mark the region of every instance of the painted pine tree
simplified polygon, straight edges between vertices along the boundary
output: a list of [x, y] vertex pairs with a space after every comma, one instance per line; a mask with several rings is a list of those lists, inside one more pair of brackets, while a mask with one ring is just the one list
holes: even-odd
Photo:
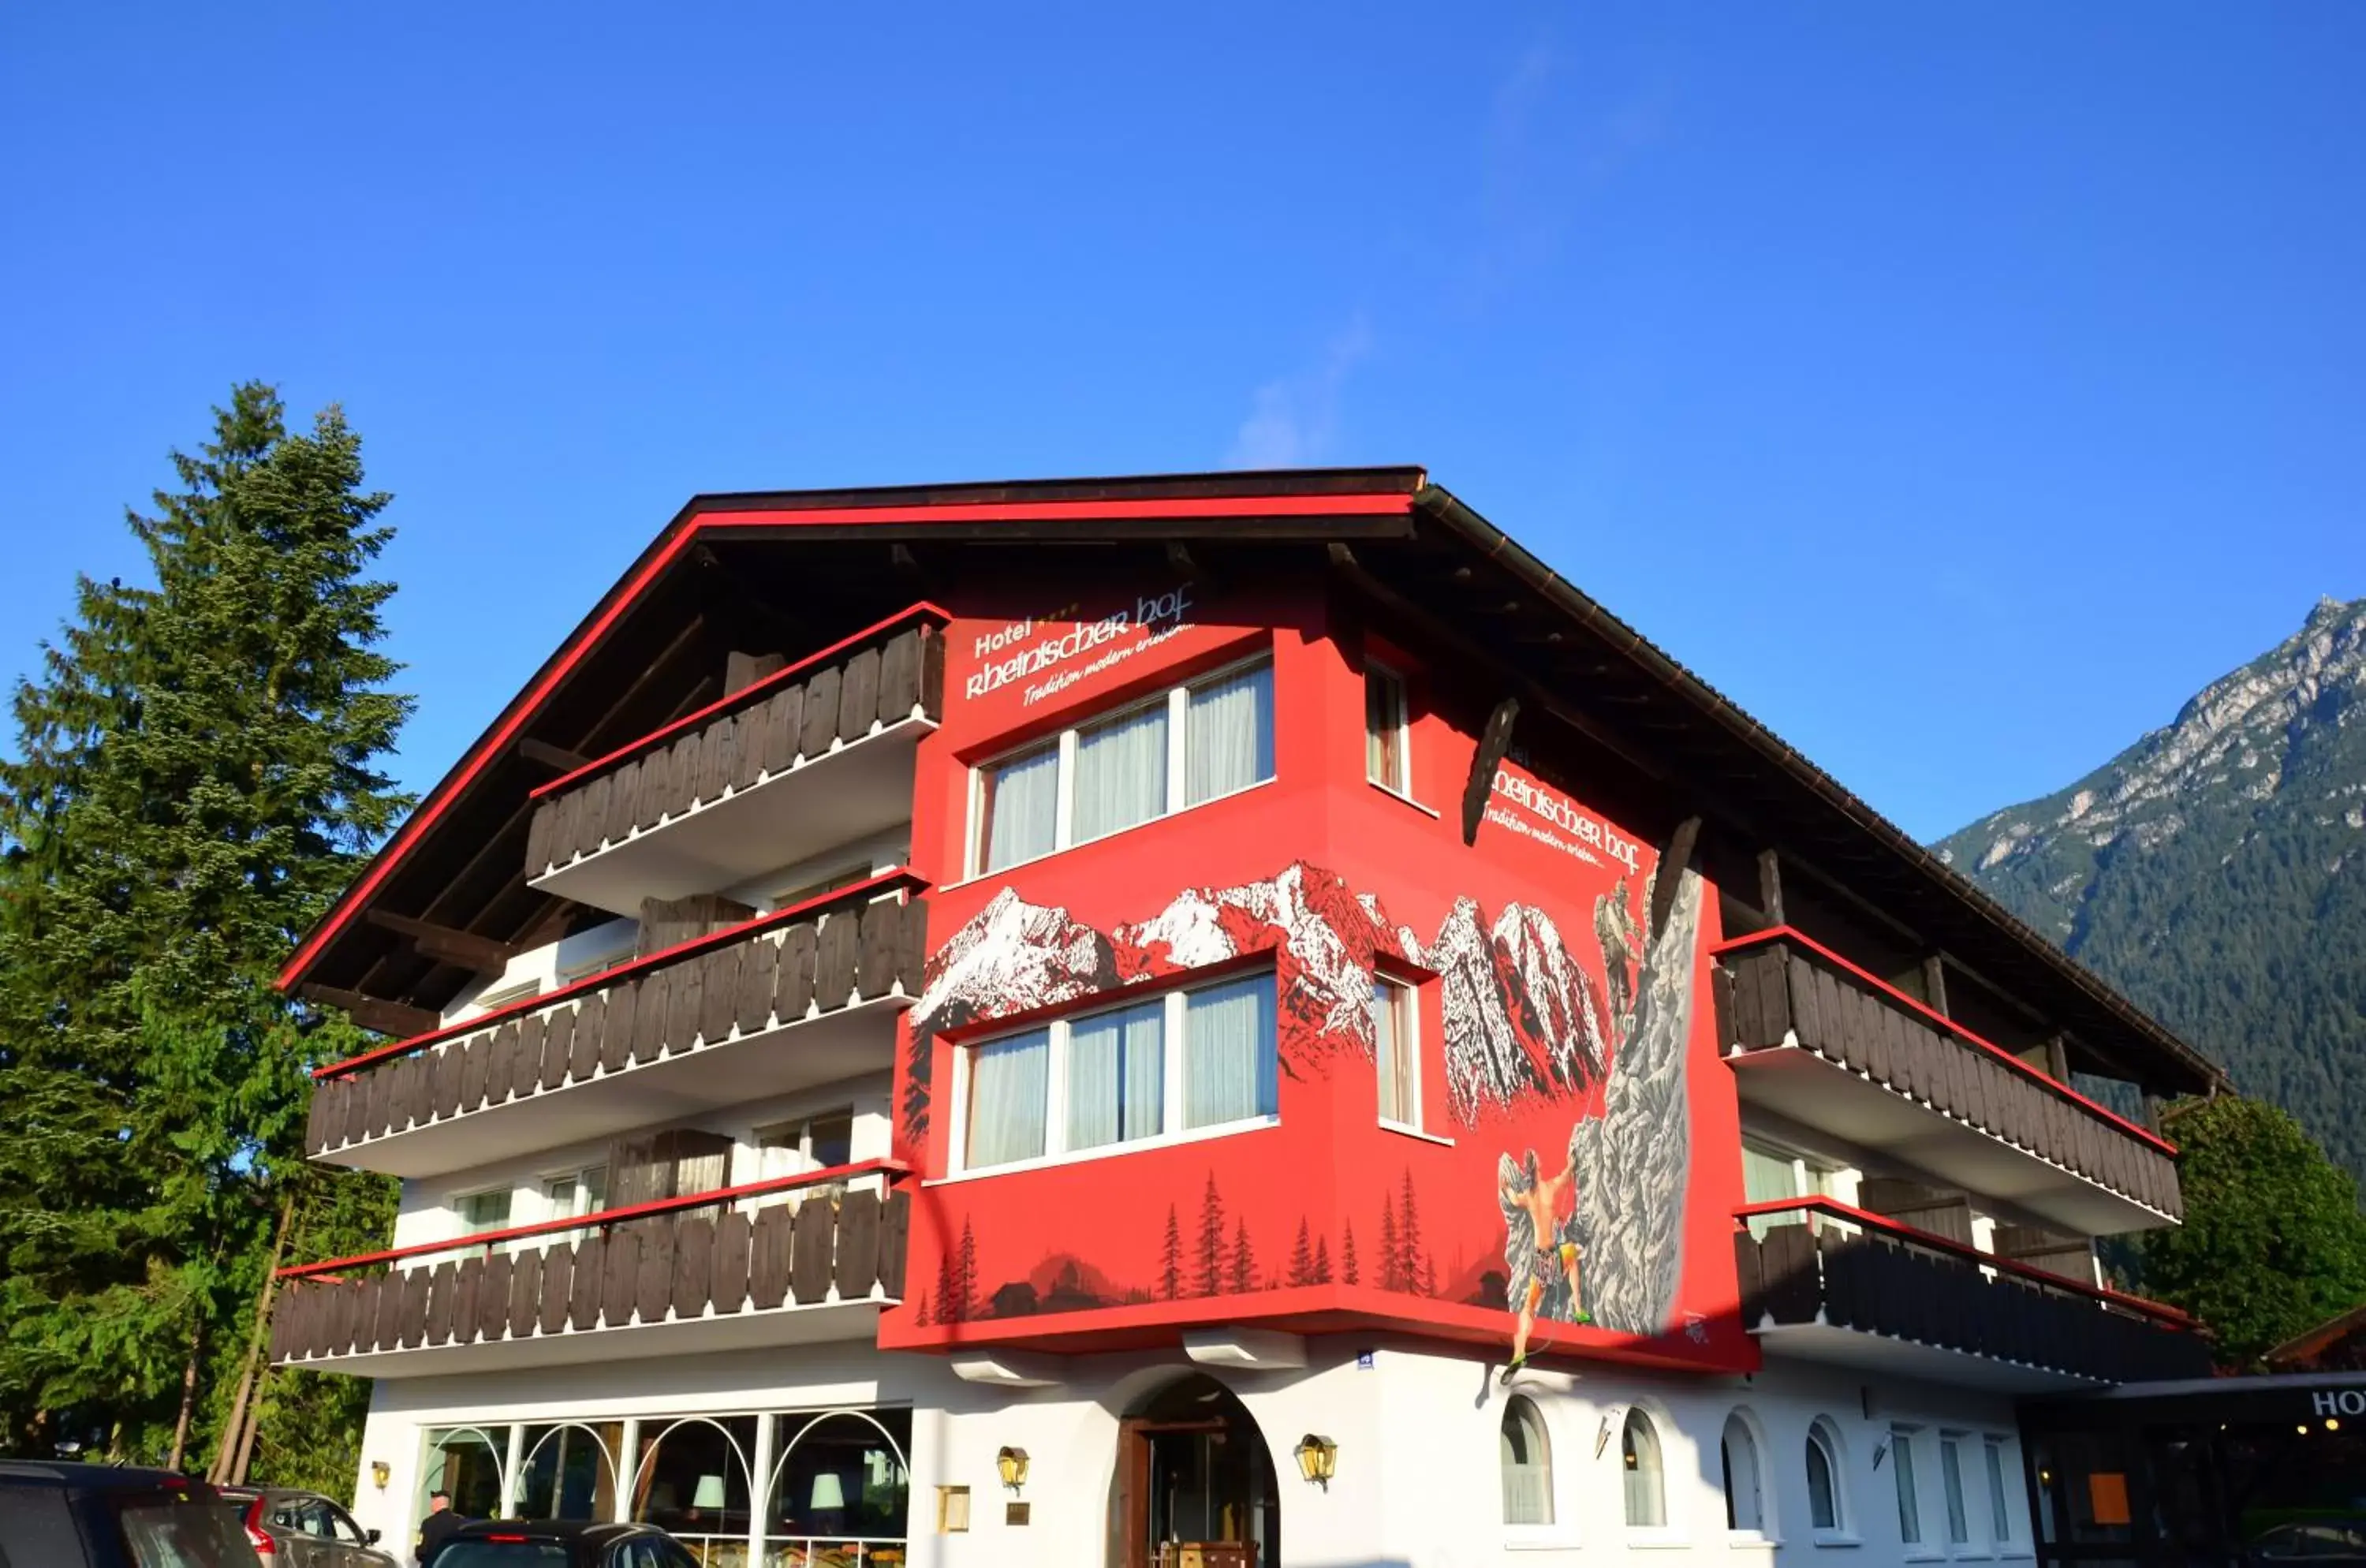
[[1403, 1199], [1398, 1224], [1398, 1259], [1395, 1270], [1398, 1289], [1414, 1293], [1420, 1290], [1425, 1272], [1414, 1186], [1408, 1167], [1404, 1174], [1402, 1190]]
[[1344, 1224], [1340, 1265], [1340, 1279], [1343, 1283], [1353, 1286], [1360, 1283], [1358, 1263], [1352, 1222]]
[[1245, 1293], [1256, 1290], [1256, 1272], [1252, 1247], [1244, 1220], [1236, 1220], [1235, 1240], [1232, 1258], [1231, 1288], [1234, 1293]]
[[976, 1292], [978, 1284], [975, 1239], [972, 1222], [965, 1216], [959, 1249], [959, 1259], [956, 1276], [956, 1321], [966, 1321], [976, 1314], [977, 1307]]
[[1163, 1300], [1173, 1301], [1179, 1297], [1181, 1285], [1182, 1247], [1177, 1212], [1174, 1204], [1170, 1203], [1162, 1251], [1161, 1292]]
[[1326, 1237], [1317, 1237], [1312, 1272], [1312, 1283], [1325, 1284], [1332, 1282], [1332, 1265]]
[[1378, 1283], [1380, 1289], [1393, 1291], [1403, 1289], [1399, 1269], [1402, 1258], [1393, 1195], [1385, 1196], [1380, 1243], [1380, 1274]]
[[1315, 1282], [1311, 1235], [1308, 1224], [1302, 1217], [1288, 1269], [1288, 1283], [1292, 1287], [1308, 1285]]
[[1225, 1238], [1223, 1226], [1224, 1213], [1215, 1178], [1211, 1172], [1203, 1201], [1203, 1210], [1198, 1242], [1198, 1253], [1193, 1293], [1198, 1296], [1211, 1296], [1220, 1293], [1223, 1287]]

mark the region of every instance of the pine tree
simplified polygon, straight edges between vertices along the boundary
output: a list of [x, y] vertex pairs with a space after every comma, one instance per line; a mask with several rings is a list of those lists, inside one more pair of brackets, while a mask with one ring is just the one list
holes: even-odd
[[[305, 1171], [301, 1145], [310, 1063], [351, 1054], [367, 1038], [340, 1015], [279, 995], [272, 982], [292, 935], [312, 926], [407, 805], [379, 768], [411, 705], [381, 688], [400, 668], [375, 650], [391, 586], [365, 575], [390, 536], [377, 520], [389, 498], [363, 491], [359, 442], [333, 408], [294, 434], [270, 389], [247, 384], [218, 412], [211, 444], [174, 459], [183, 490], [157, 494], [155, 515], [130, 517], [154, 584], [80, 581], [74, 618], [13, 698], [19, 744], [0, 771], [0, 1097], [11, 1122], [0, 1168], [0, 1447], [25, 1444], [37, 1423], [101, 1429], [114, 1456], [163, 1460], [182, 1429], [187, 1467], [212, 1456], [244, 1413], [228, 1394], [247, 1358], [265, 1258], [299, 1189], [313, 1235], [336, 1216], [384, 1211], [392, 1185], [377, 1177]], [[258, 1461], [294, 1473], [308, 1462], [292, 1444], [348, 1441], [353, 1433], [271, 1436], [272, 1408], [291, 1409], [301, 1383], [265, 1378]], [[344, 1378], [300, 1419], [353, 1427], [367, 1392]]]
[[977, 1298], [978, 1280], [975, 1237], [972, 1221], [965, 1215], [960, 1245], [956, 1275], [955, 1322], [965, 1322], [977, 1314], [979, 1304]]
[[1325, 1284], [1332, 1282], [1332, 1268], [1326, 1237], [1316, 1237], [1312, 1280], [1313, 1283]]
[[1340, 1269], [1341, 1282], [1354, 1287], [1360, 1282], [1357, 1252], [1351, 1222], [1344, 1225]]
[[1385, 1197], [1380, 1247], [1380, 1288], [1395, 1292], [1403, 1288], [1399, 1270], [1401, 1258], [1393, 1197]]
[[1408, 1167], [1403, 1180], [1403, 1201], [1398, 1233], [1399, 1259], [1395, 1271], [1399, 1281], [1398, 1288], [1410, 1292], [1419, 1292], [1423, 1274], [1423, 1266], [1414, 1187]]
[[1256, 1274], [1253, 1253], [1244, 1221], [1236, 1221], [1236, 1235], [1232, 1263], [1231, 1288], [1234, 1293], [1245, 1293], [1256, 1290]]
[[1429, 1258], [1425, 1262], [1425, 1280], [1424, 1293], [1434, 1299], [1440, 1295], [1437, 1271], [1434, 1258]]
[[1294, 1287], [1314, 1283], [1314, 1269], [1310, 1226], [1302, 1218], [1288, 1269], [1288, 1283]]
[[940, 1253], [935, 1292], [935, 1325], [948, 1325], [958, 1321], [955, 1312], [958, 1297], [959, 1244], [949, 1238]]
[[1180, 1293], [1181, 1277], [1181, 1243], [1177, 1213], [1175, 1205], [1170, 1204], [1162, 1252], [1161, 1289], [1162, 1298], [1168, 1301], [1176, 1300]]
[[1223, 1212], [1215, 1179], [1211, 1171], [1204, 1198], [1193, 1294], [1204, 1297], [1218, 1294], [1222, 1291], [1224, 1253]]

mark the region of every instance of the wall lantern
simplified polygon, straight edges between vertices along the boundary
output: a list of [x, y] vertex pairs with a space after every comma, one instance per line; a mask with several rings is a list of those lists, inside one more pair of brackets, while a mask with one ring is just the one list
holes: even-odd
[[375, 1486], [382, 1492], [390, 1483], [390, 1465], [385, 1461], [373, 1461], [370, 1465], [370, 1474]]
[[1325, 1437], [1310, 1433], [1301, 1438], [1294, 1451], [1304, 1480], [1321, 1486], [1327, 1492], [1328, 1482], [1335, 1475], [1337, 1450], [1336, 1442]]
[[998, 1450], [997, 1458], [997, 1471], [1002, 1483], [1014, 1493], [1020, 1492], [1028, 1478], [1030, 1462], [1026, 1450], [1020, 1448], [1005, 1446]]

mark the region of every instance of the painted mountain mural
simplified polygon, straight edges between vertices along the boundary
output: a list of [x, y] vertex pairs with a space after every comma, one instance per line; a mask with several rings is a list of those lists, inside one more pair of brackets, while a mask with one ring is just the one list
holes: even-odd
[[2067, 951], [2230, 1069], [2241, 1088], [2282, 1104], [2350, 1170], [2366, 1179], [2366, 600], [2320, 603], [2290, 638], [2196, 694], [2169, 723], [2056, 794], [1997, 812], [1940, 841], [1941, 854]]

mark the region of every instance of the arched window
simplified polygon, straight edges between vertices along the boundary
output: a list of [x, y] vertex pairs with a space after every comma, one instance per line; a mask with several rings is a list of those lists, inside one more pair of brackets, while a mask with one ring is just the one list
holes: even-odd
[[1732, 1531], [1763, 1533], [1765, 1527], [1758, 1445], [1750, 1425], [1738, 1410], [1729, 1416], [1721, 1436], [1721, 1454], [1728, 1529]]
[[1846, 1528], [1837, 1440], [1829, 1424], [1820, 1417], [1812, 1423], [1806, 1440], [1805, 1458], [1811, 1529], [1820, 1532], [1839, 1532]]
[[1621, 1442], [1625, 1483], [1625, 1519], [1629, 1528], [1662, 1528], [1666, 1522], [1661, 1446], [1651, 1418], [1640, 1409], [1630, 1409], [1626, 1417]]
[[1507, 1401], [1500, 1429], [1500, 1460], [1504, 1522], [1507, 1525], [1549, 1525], [1553, 1520], [1549, 1440], [1539, 1414], [1530, 1399], [1516, 1394]]

